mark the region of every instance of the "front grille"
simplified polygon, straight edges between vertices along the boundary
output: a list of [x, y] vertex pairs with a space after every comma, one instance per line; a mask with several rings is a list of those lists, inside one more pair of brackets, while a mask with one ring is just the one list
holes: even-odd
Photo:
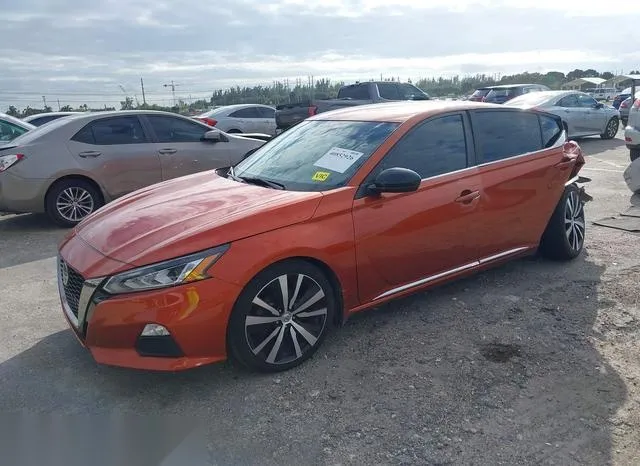
[[[60, 273], [63, 279], [63, 287], [66, 301], [75, 317], [78, 317], [79, 302], [82, 289], [84, 283], [84, 279], [81, 275], [61, 261], [60, 267], [61, 267]], [[69, 278], [65, 280], [65, 275]]]

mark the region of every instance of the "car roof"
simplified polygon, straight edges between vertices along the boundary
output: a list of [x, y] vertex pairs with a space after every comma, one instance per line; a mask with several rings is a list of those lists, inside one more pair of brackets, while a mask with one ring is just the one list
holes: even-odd
[[465, 101], [428, 100], [430, 101], [403, 101], [373, 104], [349, 107], [322, 113], [308, 119], [311, 120], [367, 121], [392, 122], [402, 123], [414, 117], [421, 116], [425, 118], [439, 113], [475, 109], [504, 108], [504, 105]]
[[88, 120], [112, 116], [135, 115], [166, 115], [187, 118], [186, 116], [170, 112], [154, 110], [117, 110], [113, 111], [109, 110], [107, 111], [84, 112], [69, 115], [65, 120], [70, 121], [76, 121], [86, 119]]
[[44, 112], [31, 115], [25, 118], [24, 120], [27, 121], [38, 118], [42, 117], [51, 116], [63, 116], [79, 114], [84, 113], [88, 113], [86, 112], [74, 111], [70, 111], [68, 112]]
[[502, 85], [490, 86], [491, 89], [500, 89], [509, 88], [520, 87], [537, 86], [541, 86], [538, 84], [529, 83], [526, 83], [522, 84], [508, 84]]
[[26, 129], [34, 129], [37, 127], [30, 123], [12, 116], [4, 113], [0, 113], [0, 120], [3, 120]]

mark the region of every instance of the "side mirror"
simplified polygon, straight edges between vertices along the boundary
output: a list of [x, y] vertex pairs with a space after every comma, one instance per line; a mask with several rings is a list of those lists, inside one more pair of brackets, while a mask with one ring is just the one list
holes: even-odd
[[404, 193], [416, 191], [419, 187], [422, 180], [419, 174], [412, 170], [404, 168], [395, 167], [384, 170], [378, 174], [373, 183], [367, 187], [368, 191], [375, 194], [386, 192], [391, 193]]
[[212, 142], [228, 142], [228, 140], [221, 131], [216, 129], [213, 129], [208, 131], [204, 134], [202, 139], [205, 141]]
[[599, 102], [594, 105], [595, 110], [596, 109], [600, 109], [604, 108], [604, 104]]

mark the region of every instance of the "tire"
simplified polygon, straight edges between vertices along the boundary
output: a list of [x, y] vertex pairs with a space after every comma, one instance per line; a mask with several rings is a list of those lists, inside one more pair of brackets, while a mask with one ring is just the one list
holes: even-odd
[[616, 135], [618, 131], [620, 123], [618, 117], [614, 117], [609, 120], [606, 126], [604, 132], [600, 136], [602, 139], [607, 140], [613, 139]]
[[640, 158], [640, 148], [636, 148], [638, 149], [630, 149], [630, 161], [632, 162], [639, 158]]
[[[47, 214], [53, 222], [62, 227], [73, 227], [104, 204], [102, 196], [100, 192], [91, 182], [81, 179], [65, 179], [54, 183], [47, 194], [45, 204], [45, 210]], [[76, 200], [76, 208], [71, 207], [67, 208], [63, 207], [64, 203], [69, 204], [75, 198]]]
[[301, 260], [290, 260], [273, 265], [261, 272], [248, 283], [238, 299], [231, 314], [227, 332], [227, 339], [230, 356], [248, 369], [261, 372], [278, 372], [287, 370], [299, 365], [312, 356], [322, 343], [332, 323], [337, 304], [333, 287], [322, 271], [311, 263]]
[[628, 120], [624, 118], [621, 118], [621, 122], [622, 126], [627, 126], [627, 124]]
[[543, 256], [553, 260], [570, 260], [578, 257], [584, 248], [585, 230], [584, 202], [580, 199], [580, 191], [576, 185], [572, 184], [566, 188], [551, 217], [542, 238], [539, 250]]

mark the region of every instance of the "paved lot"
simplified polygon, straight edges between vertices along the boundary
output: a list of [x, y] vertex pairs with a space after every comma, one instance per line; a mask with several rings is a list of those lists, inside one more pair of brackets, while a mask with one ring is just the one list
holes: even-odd
[[[570, 264], [556, 264], [536, 258], [519, 261], [436, 290], [396, 302], [353, 318], [344, 328], [332, 334], [316, 357], [299, 369], [275, 376], [248, 374], [225, 364], [179, 374], [146, 373], [97, 366], [75, 341], [60, 312], [54, 279], [56, 244], [65, 232], [51, 227], [42, 217], [28, 216], [0, 217], [0, 391], [0, 412], [125, 413], [184, 416], [205, 421], [213, 463], [218, 464], [619, 464], [640, 464], [640, 309], [638, 287], [640, 272], [639, 238], [630, 233], [590, 226], [585, 255]], [[590, 156], [583, 174], [593, 179], [588, 192], [596, 199], [586, 207], [591, 220], [620, 212], [629, 205], [629, 196], [621, 176], [629, 158], [621, 139], [602, 141], [596, 138], [580, 142]]]

